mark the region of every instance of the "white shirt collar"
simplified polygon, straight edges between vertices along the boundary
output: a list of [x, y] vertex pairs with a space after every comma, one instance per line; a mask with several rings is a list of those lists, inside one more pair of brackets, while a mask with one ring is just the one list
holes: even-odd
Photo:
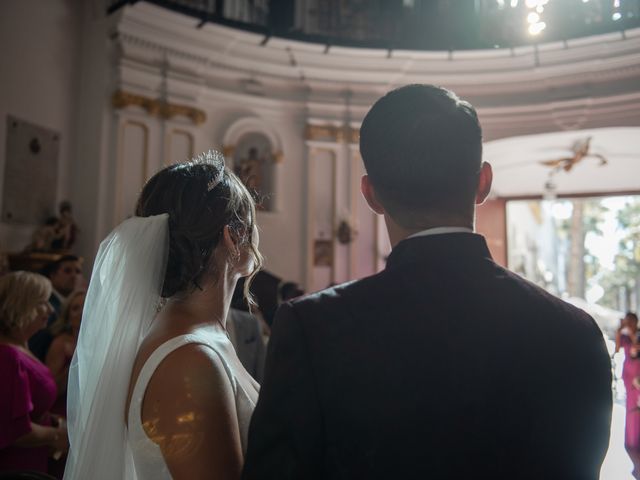
[[440, 227], [437, 227], [424, 230], [411, 235], [407, 238], [421, 237], [435, 235], [457, 233], [473, 233], [473, 229], [465, 227], [453, 227], [444, 226]]

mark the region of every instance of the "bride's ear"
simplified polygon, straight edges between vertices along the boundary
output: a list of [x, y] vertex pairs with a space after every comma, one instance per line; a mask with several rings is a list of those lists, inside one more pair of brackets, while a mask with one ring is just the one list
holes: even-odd
[[236, 237], [230, 228], [228, 224], [223, 227], [223, 242], [231, 257], [235, 259], [239, 258], [240, 254], [240, 251], [237, 238]]

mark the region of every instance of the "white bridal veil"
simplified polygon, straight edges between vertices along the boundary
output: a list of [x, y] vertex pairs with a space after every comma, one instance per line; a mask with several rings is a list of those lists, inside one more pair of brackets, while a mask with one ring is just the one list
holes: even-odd
[[168, 253], [168, 214], [149, 217], [133, 217], [120, 224], [101, 244], [96, 258], [86, 299], [77, 347], [69, 371], [67, 412], [70, 448], [64, 479], [136, 479], [132, 458], [127, 439], [125, 421], [125, 407], [131, 372], [138, 348], [149, 328], [159, 304]]

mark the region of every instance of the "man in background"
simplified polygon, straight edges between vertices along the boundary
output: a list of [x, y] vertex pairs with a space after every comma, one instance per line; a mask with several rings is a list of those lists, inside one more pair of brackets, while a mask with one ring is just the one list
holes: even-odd
[[266, 349], [265, 343], [263, 337], [260, 320], [254, 315], [248, 312], [230, 307], [228, 320], [226, 324], [230, 340], [234, 347], [241, 362], [249, 374], [260, 384], [263, 378]]
[[[79, 285], [82, 279], [82, 262], [80, 258], [74, 255], [64, 255], [59, 259], [45, 266], [41, 273], [51, 280], [52, 288], [52, 292], [49, 301], [54, 310], [47, 323], [47, 327], [51, 325], [60, 313], [67, 298]], [[42, 330], [29, 339], [29, 347], [33, 354], [44, 362], [50, 345], [53, 339], [52, 335], [47, 328]]]

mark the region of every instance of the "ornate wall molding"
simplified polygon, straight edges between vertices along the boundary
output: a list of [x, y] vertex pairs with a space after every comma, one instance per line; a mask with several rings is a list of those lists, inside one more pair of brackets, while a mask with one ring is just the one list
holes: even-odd
[[350, 125], [348, 126], [341, 126], [329, 124], [312, 124], [310, 123], [306, 125], [305, 132], [305, 140], [317, 142], [330, 142], [355, 144], [359, 143], [359, 128]]
[[180, 116], [188, 118], [196, 125], [200, 125], [206, 121], [206, 113], [202, 110], [190, 106], [163, 102], [162, 100], [148, 97], [119, 90], [113, 94], [112, 101], [112, 106], [116, 109], [125, 109], [131, 106], [139, 107], [146, 111], [149, 115], [159, 117], [163, 119], [170, 119]]

